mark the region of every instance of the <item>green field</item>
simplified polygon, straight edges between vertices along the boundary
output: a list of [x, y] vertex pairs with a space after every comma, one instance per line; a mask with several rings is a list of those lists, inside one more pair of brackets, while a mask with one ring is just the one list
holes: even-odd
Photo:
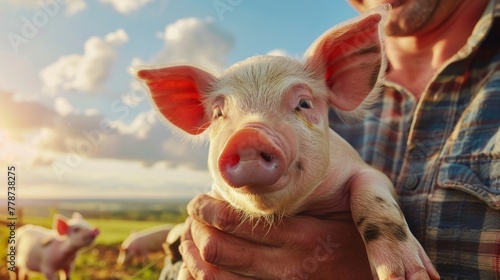
[[[139, 210], [129, 203], [125, 215], [122, 209], [105, 212], [101, 212], [97, 215], [93, 215], [82, 210], [82, 205], [73, 207], [82, 213], [88, 222], [99, 228], [100, 233], [92, 247], [84, 249], [77, 259], [75, 265], [75, 269], [70, 279], [75, 279], [158, 279], [163, 263], [163, 254], [152, 255], [148, 262], [141, 264], [137, 263], [123, 267], [117, 267], [116, 262], [119, 246], [124, 239], [129, 235], [132, 230], [136, 231], [152, 227], [163, 224], [174, 224], [185, 219], [185, 213], [182, 209], [176, 212], [169, 209], [146, 209], [142, 208]], [[5, 224], [8, 217], [4, 214], [0, 214], [0, 222], [2, 222], [0, 229], [0, 249], [2, 253], [0, 269], [0, 279], [8, 279], [8, 275], [6, 261], [7, 250], [6, 246], [10, 230]], [[27, 209], [26, 213], [30, 213], [30, 215], [25, 214], [22, 218], [22, 224], [33, 224], [51, 228], [52, 224], [52, 214], [62, 209], [51, 209], [48, 215], [37, 216]], [[44, 279], [41, 275], [37, 275], [29, 279]], [[162, 213], [160, 216], [167, 217], [167, 219], [158, 219], [158, 213]], [[96, 209], [88, 205], [85, 205], [85, 209]], [[130, 217], [139, 217], [140, 219], [130, 219]], [[163, 213], [170, 213], [167, 216]]]

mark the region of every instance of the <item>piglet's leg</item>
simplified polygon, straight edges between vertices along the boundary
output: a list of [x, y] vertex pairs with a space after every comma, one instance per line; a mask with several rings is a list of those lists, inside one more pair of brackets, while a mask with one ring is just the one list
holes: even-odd
[[394, 198], [392, 184], [385, 175], [375, 170], [365, 169], [356, 173], [350, 180], [350, 200], [353, 219], [365, 243], [368, 256], [375, 278], [381, 279], [440, 279], [438, 274], [422, 247], [410, 231], [402, 213]]
[[56, 280], [58, 279], [58, 275], [57, 271], [51, 268], [46, 268], [48, 269], [42, 269], [42, 273], [46, 278], [48, 280]]
[[70, 275], [72, 268], [70, 267], [71, 268], [67, 268], [63, 270], [60, 270], [59, 272], [59, 280], [70, 280]]

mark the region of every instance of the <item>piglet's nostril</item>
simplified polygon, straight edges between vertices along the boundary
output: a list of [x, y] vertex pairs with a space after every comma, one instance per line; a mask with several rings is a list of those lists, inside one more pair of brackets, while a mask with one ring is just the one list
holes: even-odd
[[240, 156], [238, 155], [234, 155], [232, 156], [227, 159], [227, 163], [229, 166], [233, 166], [237, 165], [240, 161]]
[[273, 155], [263, 152], [260, 153], [260, 154], [263, 159], [267, 162], [269, 163], [270, 161], [271, 163], [274, 157]]

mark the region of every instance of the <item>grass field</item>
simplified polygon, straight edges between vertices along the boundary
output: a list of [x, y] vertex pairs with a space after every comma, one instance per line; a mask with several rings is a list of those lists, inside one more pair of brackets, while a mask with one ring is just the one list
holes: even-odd
[[[139, 220], [108, 218], [86, 218], [87, 221], [100, 229], [100, 234], [96, 239], [93, 246], [84, 249], [75, 262], [75, 268], [71, 278], [72, 280], [85, 279], [94, 280], [107, 279], [111, 280], [115, 279], [158, 279], [163, 263], [163, 254], [161, 253], [151, 256], [149, 262], [142, 264], [137, 263], [123, 267], [117, 267], [116, 262], [119, 251], [119, 246], [124, 239], [129, 235], [132, 230], [136, 231], [156, 226], [162, 224], [170, 224], [183, 217], [179, 217], [169, 222], [160, 222], [163, 220]], [[5, 224], [7, 220], [7, 216], [0, 213], [0, 220], [2, 223], [0, 229], [0, 251], [3, 253], [0, 257], [0, 279], [8, 279], [8, 274], [6, 260], [7, 249], [6, 246], [10, 230]], [[23, 224], [33, 224], [43, 226], [48, 228], [52, 228], [52, 218], [48, 217], [26, 216], [23, 217]], [[40, 275], [35, 275], [29, 279], [38, 280], [45, 279]]]

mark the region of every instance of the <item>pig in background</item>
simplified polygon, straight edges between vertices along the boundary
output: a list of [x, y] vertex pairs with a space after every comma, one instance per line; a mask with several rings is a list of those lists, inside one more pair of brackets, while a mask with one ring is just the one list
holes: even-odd
[[[439, 279], [438, 275], [424, 250], [412, 234], [395, 200], [393, 186], [386, 176], [367, 165], [352, 147], [329, 128], [328, 111], [330, 106], [344, 119], [362, 117], [363, 108], [379, 93], [386, 62], [383, 52], [383, 25], [391, 6], [384, 5], [333, 28], [317, 39], [306, 53], [304, 63], [285, 57], [261, 56], [253, 57], [232, 66], [219, 77], [193, 66], [177, 66], [155, 69], [140, 69], [135, 74], [147, 84], [153, 102], [165, 120], [187, 134], [206, 136], [210, 141], [208, 164], [210, 174], [214, 182], [210, 195], [227, 201], [241, 213], [242, 220], [264, 221], [271, 225], [282, 217], [303, 213], [322, 216], [351, 211], [353, 220], [364, 242], [374, 277], [380, 279], [402, 278], [407, 279]], [[297, 277], [298, 271], [289, 271], [285, 278]], [[197, 275], [209, 278], [213, 275]]]
[[73, 264], [79, 250], [90, 245], [95, 239], [99, 233], [98, 229], [90, 225], [79, 213], [75, 212], [70, 219], [58, 214], [53, 217], [53, 230], [34, 225], [25, 225], [17, 229], [16, 234], [16, 273], [9, 272], [11, 280], [17, 279], [22, 280], [27, 279], [30, 272], [40, 272], [49, 280], [53, 280], [58, 279], [57, 273], [60, 279], [69, 279], [73, 268]]
[[152, 253], [162, 252], [163, 248], [162, 245], [165, 241], [168, 234], [172, 227], [173, 226], [162, 225], [132, 233], [121, 243], [119, 255], [117, 259], [118, 266], [130, 264], [134, 261], [141, 264], [148, 260], [148, 255]]

